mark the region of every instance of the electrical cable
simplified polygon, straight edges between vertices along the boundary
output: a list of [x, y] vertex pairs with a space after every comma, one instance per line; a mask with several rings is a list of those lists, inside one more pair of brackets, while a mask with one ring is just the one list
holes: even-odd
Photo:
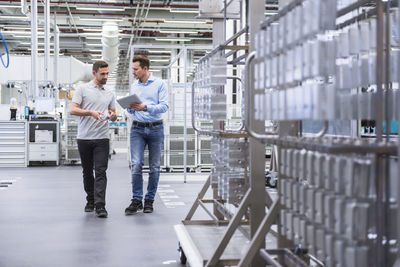
[[0, 36], [4, 44], [7, 56], [7, 64], [5, 64], [2, 56], [1, 49], [0, 52], [0, 58], [2, 63], [5, 68], [8, 68], [9, 64], [9, 52], [6, 41], [5, 41], [4, 37], [0, 31]]

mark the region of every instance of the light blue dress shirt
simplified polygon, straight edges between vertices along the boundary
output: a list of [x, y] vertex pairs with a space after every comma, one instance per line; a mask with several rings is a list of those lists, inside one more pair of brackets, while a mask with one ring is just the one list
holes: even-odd
[[135, 111], [134, 109], [128, 108], [127, 111], [133, 115], [133, 121], [144, 122], [154, 122], [162, 120], [162, 113], [166, 112], [169, 108], [168, 103], [169, 99], [168, 90], [164, 82], [160, 78], [155, 77], [151, 74], [146, 83], [143, 83], [139, 80], [133, 85], [131, 90], [131, 94], [135, 94], [139, 96], [143, 104], [147, 106], [147, 111]]

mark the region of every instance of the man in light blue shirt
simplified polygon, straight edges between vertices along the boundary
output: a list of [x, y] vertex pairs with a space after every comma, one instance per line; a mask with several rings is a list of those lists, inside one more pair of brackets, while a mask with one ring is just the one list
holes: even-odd
[[[128, 112], [132, 114], [133, 118], [130, 137], [131, 168], [132, 184], [132, 197], [131, 204], [125, 210], [125, 215], [131, 215], [142, 209], [144, 213], [149, 213], [153, 212], [153, 203], [157, 190], [160, 173], [160, 167], [161, 155], [164, 138], [164, 130], [162, 118], [162, 114], [168, 110], [168, 91], [166, 85], [162, 80], [151, 75], [149, 71], [150, 63], [149, 59], [141, 55], [133, 57], [132, 66], [132, 72], [134, 76], [138, 81], [133, 86], [132, 93], [138, 95], [142, 103], [131, 103]], [[142, 170], [144, 158], [144, 150], [147, 144], [149, 155], [149, 179], [143, 207], [143, 175]]]

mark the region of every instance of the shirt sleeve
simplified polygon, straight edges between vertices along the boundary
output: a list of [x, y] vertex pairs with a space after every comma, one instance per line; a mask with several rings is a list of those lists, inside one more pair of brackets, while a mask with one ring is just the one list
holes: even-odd
[[112, 99], [109, 105], [109, 109], [112, 110], [116, 110], [115, 99], [115, 95], [116, 94], [112, 93]]
[[135, 110], [131, 108], [127, 108], [128, 113], [133, 114], [135, 113]]
[[82, 87], [78, 87], [75, 91], [75, 92], [73, 96], [72, 102], [76, 103], [80, 105], [81, 105], [83, 97], [82, 98], [83, 93], [82, 91]]
[[169, 107], [168, 104], [169, 99], [168, 90], [164, 82], [165, 81], [161, 81], [161, 84], [158, 91], [159, 98], [158, 104], [153, 104], [147, 105], [147, 112], [151, 113], [149, 114], [163, 113], [167, 111]]

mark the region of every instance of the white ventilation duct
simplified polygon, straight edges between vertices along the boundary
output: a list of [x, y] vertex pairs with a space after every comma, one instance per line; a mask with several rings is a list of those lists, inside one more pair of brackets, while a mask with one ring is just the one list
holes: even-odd
[[119, 52], [118, 48], [119, 44], [119, 36], [118, 25], [114, 22], [106, 22], [103, 24], [102, 31], [102, 43], [103, 47], [102, 52], [102, 59], [108, 63], [109, 65], [109, 69], [110, 73], [114, 71], [115, 70], [118, 63], [118, 56]]

